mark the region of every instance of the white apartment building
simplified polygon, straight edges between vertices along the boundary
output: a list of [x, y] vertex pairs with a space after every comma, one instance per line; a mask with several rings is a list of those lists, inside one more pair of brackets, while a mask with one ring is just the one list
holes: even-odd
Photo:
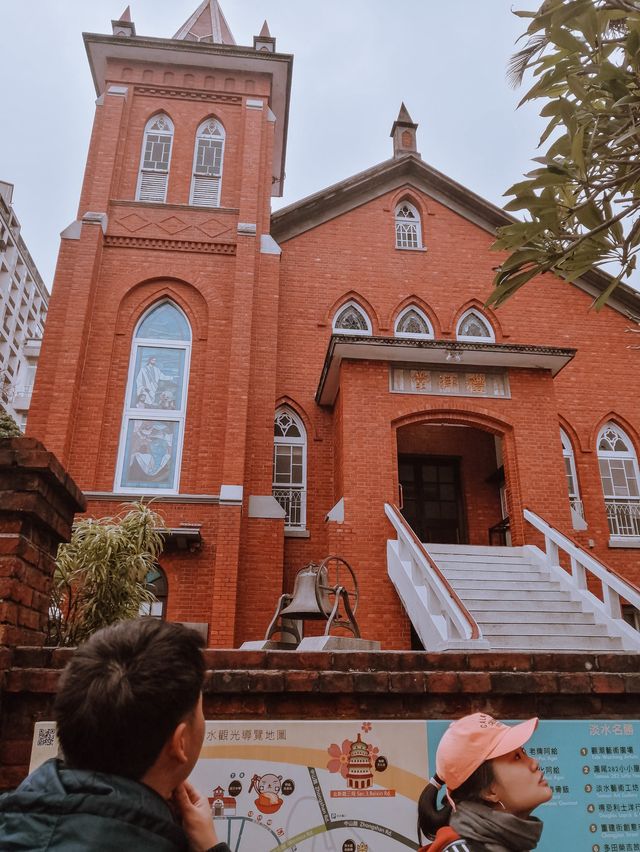
[[15, 420], [21, 429], [25, 428], [47, 311], [49, 294], [30, 254], [20, 234], [20, 225], [12, 206], [13, 185], [0, 180], [0, 404]]

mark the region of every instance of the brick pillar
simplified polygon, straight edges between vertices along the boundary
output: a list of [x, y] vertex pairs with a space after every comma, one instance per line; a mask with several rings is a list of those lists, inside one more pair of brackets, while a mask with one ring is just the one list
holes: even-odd
[[58, 544], [69, 540], [75, 513], [85, 509], [85, 501], [81, 492], [53, 455], [36, 439], [21, 437], [0, 440], [0, 646], [42, 645], [45, 634], [51, 584]]

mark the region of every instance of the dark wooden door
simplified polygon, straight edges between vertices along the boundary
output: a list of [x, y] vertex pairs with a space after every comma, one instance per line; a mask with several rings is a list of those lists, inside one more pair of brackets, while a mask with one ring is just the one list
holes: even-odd
[[463, 509], [460, 482], [459, 459], [450, 457], [440, 456], [408, 455], [401, 454], [398, 459], [399, 471], [399, 479], [403, 494], [403, 514], [422, 542], [453, 543], [466, 543], [466, 528]]

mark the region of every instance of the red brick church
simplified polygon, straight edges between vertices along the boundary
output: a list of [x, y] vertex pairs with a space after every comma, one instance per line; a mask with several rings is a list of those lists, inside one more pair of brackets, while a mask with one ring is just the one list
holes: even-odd
[[230, 647], [263, 637], [278, 599], [305, 564], [337, 553], [351, 564], [361, 586], [357, 618], [364, 638], [380, 640], [384, 649], [475, 647], [637, 649], [640, 558], [640, 352], [631, 348], [630, 315], [640, 315], [640, 297], [623, 286], [599, 315], [589, 307], [608, 282], [593, 272], [572, 285], [548, 275], [529, 284], [497, 312], [484, 307], [500, 257], [490, 251], [496, 228], [510, 220], [505, 213], [430, 166], [420, 157], [416, 126], [403, 105], [391, 131], [390, 158], [273, 214], [270, 200], [283, 194], [293, 56], [279, 52], [266, 24], [250, 46], [237, 46], [216, 0], [205, 0], [172, 38], [139, 37], [127, 9], [110, 35], [84, 34], [97, 96], [95, 118], [77, 219], [64, 230], [28, 430], [59, 457], [86, 495], [91, 516], [113, 514], [126, 500], [152, 496], [170, 531], [156, 578], [156, 615], [207, 626], [209, 645]]

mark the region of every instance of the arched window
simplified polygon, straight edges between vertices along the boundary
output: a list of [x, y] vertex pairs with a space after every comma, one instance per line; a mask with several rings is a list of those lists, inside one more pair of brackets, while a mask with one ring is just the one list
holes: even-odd
[[406, 201], [396, 205], [395, 216], [395, 228], [396, 248], [403, 249], [416, 249], [422, 247], [421, 232], [421, 222], [419, 212], [413, 205]]
[[640, 500], [638, 462], [632, 443], [622, 429], [610, 421], [604, 426], [598, 437], [598, 456], [600, 473], [610, 532], [613, 537], [640, 537]]
[[208, 119], [197, 129], [193, 165], [193, 170], [190, 197], [190, 204], [199, 206], [216, 207], [220, 206], [221, 180], [222, 179], [225, 132], [220, 122], [214, 119]]
[[370, 320], [364, 310], [355, 301], [349, 301], [340, 307], [334, 316], [333, 325], [333, 333], [337, 334], [362, 335], [370, 335], [372, 332]]
[[152, 117], [148, 122], [145, 129], [136, 195], [136, 200], [165, 203], [167, 188], [174, 128], [171, 119], [163, 114]]
[[139, 616], [148, 616], [163, 619], [166, 617], [166, 608], [168, 596], [168, 585], [166, 576], [163, 570], [159, 565], [155, 565], [148, 573], [145, 579], [146, 588], [153, 593], [156, 599], [154, 602], [141, 604], [139, 612]]
[[191, 329], [182, 311], [171, 301], [165, 300], [148, 311], [139, 322], [133, 338], [116, 476], [115, 490], [138, 494], [163, 493], [176, 493], [178, 489], [186, 407], [191, 343]]
[[564, 430], [560, 429], [560, 433], [563, 451], [564, 462], [571, 508], [582, 517], [584, 517], [583, 505], [580, 497], [579, 486], [576, 469], [573, 448], [570, 440]]
[[489, 322], [476, 309], [470, 309], [461, 316], [458, 322], [456, 330], [456, 339], [464, 341], [485, 342], [495, 342], [495, 334]]
[[285, 529], [304, 529], [306, 524], [306, 433], [302, 421], [290, 408], [284, 407], [276, 411], [274, 423], [274, 445], [272, 494], [286, 512]]
[[429, 320], [422, 310], [416, 306], [411, 305], [405, 308], [398, 316], [395, 327], [395, 336], [403, 338], [425, 338], [432, 339], [434, 335], [433, 329]]

